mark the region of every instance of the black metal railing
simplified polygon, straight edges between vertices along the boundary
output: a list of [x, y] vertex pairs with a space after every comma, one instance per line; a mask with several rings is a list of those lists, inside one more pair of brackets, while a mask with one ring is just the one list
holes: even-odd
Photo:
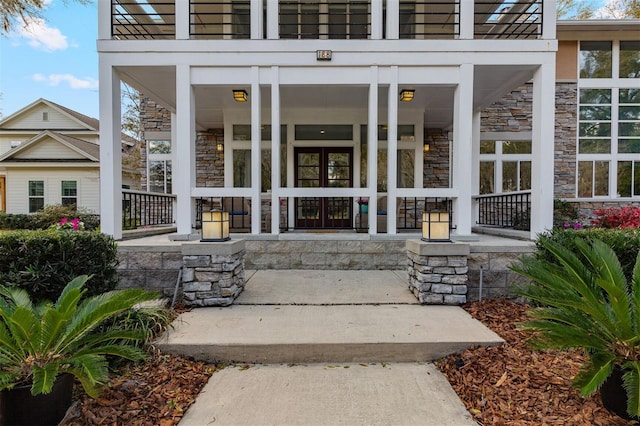
[[[430, 211], [438, 211], [449, 212], [450, 222], [450, 229], [454, 229], [453, 220], [453, 199], [444, 197], [404, 197], [396, 199], [396, 231], [403, 231], [420, 230], [422, 226], [422, 213]], [[359, 232], [366, 232], [369, 228], [369, 221], [375, 217], [378, 233], [387, 233], [387, 213], [386, 197], [379, 197], [378, 205], [376, 209], [370, 205], [366, 205], [366, 209], [362, 204], [359, 204], [359, 210], [355, 220], [355, 229]]]
[[366, 39], [371, 37], [371, 14], [369, 1], [350, 1], [325, 3], [318, 1], [303, 2], [294, 0], [290, 1], [279, 1], [279, 35], [281, 39]]
[[478, 206], [478, 217], [477, 224], [482, 225], [516, 229], [519, 230], [530, 230], [531, 196], [531, 191], [525, 191], [523, 192], [486, 195], [476, 197], [476, 201]]
[[402, 39], [453, 39], [458, 37], [460, 32], [459, 19], [459, 8], [460, 0], [439, 1], [418, 0], [407, 2], [400, 2], [399, 19], [399, 37]]
[[216, 1], [190, 0], [190, 37], [193, 39], [249, 39], [251, 34], [250, 0], [238, 0]]
[[[196, 212], [195, 229], [201, 229], [202, 223], [202, 212], [214, 209], [218, 209], [229, 212], [230, 226], [230, 232], [237, 233], [246, 233], [251, 232], [251, 199], [247, 197], [201, 197], [196, 199]], [[266, 233], [271, 233], [271, 198], [263, 198], [261, 201], [261, 232]], [[279, 205], [279, 220], [280, 232], [286, 232], [289, 228], [287, 211], [288, 209], [288, 198], [280, 198]]]
[[476, 0], [474, 14], [474, 37], [488, 39], [536, 39], [541, 37], [543, 20], [543, 0], [505, 0], [498, 2], [494, 0]]
[[130, 230], [148, 226], [169, 225], [174, 223], [173, 213], [176, 195], [167, 194], [153, 193], [138, 191], [122, 190], [122, 214], [123, 230]]
[[175, 0], [112, 0], [111, 33], [113, 39], [135, 40], [142, 39], [175, 39]]

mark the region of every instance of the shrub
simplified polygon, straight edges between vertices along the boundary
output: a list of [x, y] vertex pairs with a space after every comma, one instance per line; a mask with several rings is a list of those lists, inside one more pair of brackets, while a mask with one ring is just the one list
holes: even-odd
[[631, 229], [640, 228], [640, 207], [627, 206], [622, 208], [617, 208], [601, 209], [594, 212], [596, 217], [592, 222], [593, 226], [610, 229], [617, 228]]
[[6, 285], [25, 289], [35, 301], [57, 299], [65, 285], [78, 275], [93, 275], [92, 279], [88, 284], [86, 296], [91, 296], [115, 289], [118, 283], [117, 264], [118, 266], [117, 245], [112, 237], [95, 232], [79, 231], [12, 231], [0, 234], [0, 281]]
[[550, 262], [555, 262], [555, 257], [550, 253], [546, 247], [547, 241], [553, 241], [571, 251], [577, 250], [576, 239], [585, 240], [590, 240], [597, 239], [602, 241], [614, 251], [622, 266], [625, 276], [629, 281], [633, 274], [633, 269], [637, 255], [640, 250], [640, 229], [617, 229], [587, 228], [589, 229], [571, 230], [566, 230], [556, 229], [539, 235], [536, 241], [536, 258]]
[[569, 228], [564, 225], [569, 223], [570, 227], [577, 223], [579, 218], [578, 214], [578, 210], [576, 204], [568, 202], [563, 200], [556, 199], [554, 200], [553, 223], [555, 228]]
[[65, 206], [59, 204], [46, 206], [40, 211], [33, 214], [8, 214], [0, 211], [0, 229], [5, 229], [9, 230], [16, 229], [31, 230], [46, 229], [58, 223], [64, 219], [71, 220], [76, 218], [83, 222], [86, 230], [95, 230], [99, 228], [100, 221], [99, 216], [91, 213], [85, 209], [76, 209], [71, 206]]

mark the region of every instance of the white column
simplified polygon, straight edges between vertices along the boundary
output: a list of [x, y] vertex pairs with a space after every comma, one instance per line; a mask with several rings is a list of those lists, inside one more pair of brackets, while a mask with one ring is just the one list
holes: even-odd
[[382, 0], [371, 0], [371, 39], [376, 40], [383, 39], [383, 7]]
[[473, 0], [464, 0], [460, 1], [459, 8], [459, 39], [474, 39], [474, 11], [475, 5]]
[[552, 228], [553, 222], [554, 176], [555, 96], [555, 70], [554, 57], [550, 56], [547, 62], [541, 65], [534, 74], [533, 81], [532, 130], [532, 156], [531, 227], [530, 231], [532, 239], [539, 233]]
[[556, 39], [556, 0], [543, 0], [542, 20], [543, 22], [542, 35], [542, 39], [552, 40]]
[[117, 240], [122, 239], [122, 162], [121, 139], [121, 97], [120, 80], [117, 72], [111, 65], [100, 59], [99, 81], [101, 90], [99, 91], [100, 119], [100, 224], [101, 232], [112, 236]]
[[473, 64], [461, 64], [460, 69], [460, 81], [455, 91], [454, 98], [454, 135], [452, 148], [453, 152], [453, 186], [458, 192], [458, 197], [454, 204], [454, 222], [457, 226], [457, 235], [470, 235], [473, 222], [472, 198], [473, 190], [473, 182], [472, 178], [473, 162], [472, 148], [473, 134], [472, 125], [474, 117], [473, 110], [473, 86], [474, 68]]
[[279, 69], [276, 65], [272, 69], [271, 102], [271, 160], [272, 164], [271, 169], [271, 186], [272, 190], [271, 209], [271, 232], [276, 235], [280, 233], [279, 216], [280, 218], [280, 205], [279, 201], [281, 184], [280, 179], [281, 158], [280, 157], [280, 142], [281, 138], [280, 123], [280, 92]]
[[176, 40], [190, 40], [190, 9], [191, 5], [189, 1], [175, 1], [175, 24]]
[[261, 102], [259, 78], [260, 76], [259, 67], [255, 66], [252, 69], [251, 96], [251, 162], [252, 167], [251, 176], [251, 191], [252, 195], [251, 200], [251, 230], [252, 234], [259, 234], [261, 227], [261, 198], [260, 200], [261, 189]]
[[108, 40], [112, 37], [111, 33], [112, 27], [111, 28], [112, 10], [112, 2], [108, 1], [101, 1], [97, 2], [98, 12], [98, 40]]
[[[250, 0], [250, 11], [251, 33], [251, 39], [263, 39], [263, 22], [262, 24], [263, 16], [263, 0]], [[272, 1], [272, 3], [278, 3], [278, 1]], [[186, 1], [183, 3], [187, 3]]]
[[176, 219], [177, 231], [178, 235], [190, 235], [192, 228], [192, 206], [191, 191], [195, 181], [195, 105], [193, 91], [190, 81], [190, 69], [188, 65], [181, 64], [176, 67], [176, 138], [174, 147], [176, 152], [176, 163], [173, 169], [173, 184], [176, 195], [177, 209]]
[[265, 23], [267, 26], [267, 39], [270, 39], [274, 40], [279, 38], [279, 1], [268, 1], [266, 5], [267, 9], [267, 22]]
[[399, 0], [387, 0], [386, 31], [387, 31], [386, 38], [389, 39], [399, 39]]
[[390, 80], [388, 95], [388, 114], [387, 125], [388, 147], [387, 158], [388, 162], [387, 167], [387, 204], [386, 208], [387, 214], [387, 234], [392, 235], [397, 234], [397, 185], [398, 187], [397, 178], [397, 134], [398, 112], [398, 95], [399, 91], [398, 84], [398, 66], [391, 67]]
[[378, 124], [378, 67], [373, 65], [370, 69], [370, 80], [368, 110], [368, 124], [367, 131], [368, 135], [367, 158], [367, 190], [369, 198], [369, 234], [373, 235], [377, 233], [377, 166], [378, 144], [378, 134], [377, 130]]

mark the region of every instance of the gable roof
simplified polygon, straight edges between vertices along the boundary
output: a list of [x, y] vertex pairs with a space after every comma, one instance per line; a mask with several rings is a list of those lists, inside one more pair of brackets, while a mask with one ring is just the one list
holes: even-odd
[[0, 128], [12, 121], [16, 120], [21, 116], [39, 106], [43, 104], [51, 107], [88, 130], [89, 131], [99, 131], [99, 121], [95, 119], [48, 100], [41, 98], [5, 118], [0, 120]]
[[[39, 159], [22, 159], [16, 158], [19, 154], [24, 152], [49, 138], [53, 139], [79, 154], [87, 160], [93, 162], [99, 162], [99, 147], [97, 144], [48, 130], [45, 130], [24, 143], [0, 156], [0, 162], [16, 161], [25, 162], [37, 162]], [[57, 160], [69, 161], [70, 160], [62, 158]]]

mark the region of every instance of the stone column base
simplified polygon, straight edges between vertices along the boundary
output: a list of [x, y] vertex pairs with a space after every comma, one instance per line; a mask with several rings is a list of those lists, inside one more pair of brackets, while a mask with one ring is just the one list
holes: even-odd
[[409, 288], [422, 304], [436, 304], [457, 305], [466, 303], [468, 276], [467, 258], [469, 254], [469, 245], [464, 243], [432, 243], [419, 240], [408, 240], [406, 244], [408, 259]]
[[203, 242], [184, 244], [182, 248], [183, 270], [182, 275], [183, 299], [186, 306], [229, 306], [243, 290], [245, 285], [245, 243], [243, 239], [223, 242]]

